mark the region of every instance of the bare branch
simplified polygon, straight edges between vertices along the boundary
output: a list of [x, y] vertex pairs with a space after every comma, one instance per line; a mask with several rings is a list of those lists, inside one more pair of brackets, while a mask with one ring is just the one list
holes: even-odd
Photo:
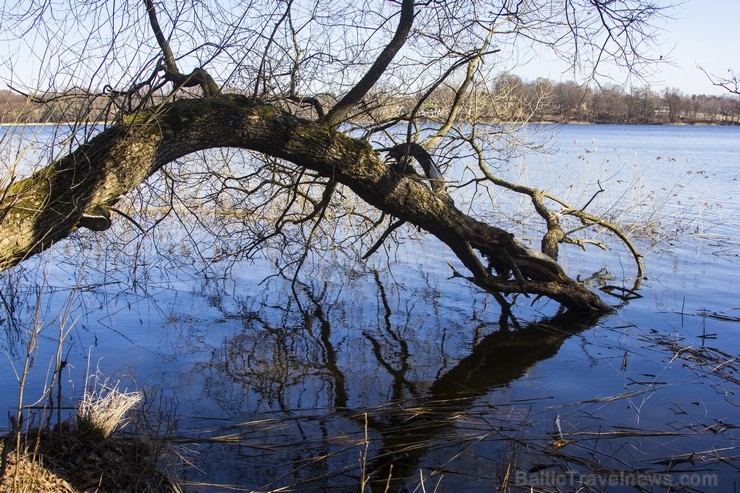
[[[536, 211], [545, 222], [547, 230], [542, 240], [541, 251], [555, 261], [558, 257], [558, 243], [568, 243], [582, 246], [588, 243], [596, 244], [603, 249], [602, 244], [589, 240], [572, 239], [569, 235], [575, 231], [565, 233], [560, 224], [560, 215], [570, 215], [576, 217], [582, 221], [585, 226], [598, 225], [608, 229], [622, 241], [632, 254], [637, 268], [636, 279], [638, 283], [644, 274], [643, 256], [637, 249], [624, 231], [616, 225], [604, 219], [584, 211], [593, 198], [581, 209], [574, 208], [558, 197], [538, 189], [511, 183], [492, 174], [486, 165], [483, 156], [483, 150], [470, 138], [469, 143], [478, 155], [478, 164], [485, 177], [494, 184], [515, 192], [529, 196]], [[549, 209], [544, 202], [545, 198], [553, 201], [562, 206], [561, 210], [557, 213]]]
[[204, 69], [199, 67], [194, 69], [190, 74], [182, 74], [178, 69], [173, 52], [159, 25], [153, 0], [144, 0], [151, 26], [157, 41], [163, 53], [165, 79], [173, 83], [175, 90], [181, 87], [187, 87], [200, 86], [203, 92], [205, 97], [211, 97], [217, 95], [220, 91], [220, 89], [213, 79]]
[[170, 46], [162, 31], [158, 21], [156, 11], [153, 0], [144, 0], [151, 26], [157, 41], [163, 54], [163, 60], [165, 64], [165, 70], [168, 75], [179, 76], [180, 72], [177, 66], [174, 55]]
[[401, 13], [396, 32], [389, 44], [384, 48], [368, 71], [358, 83], [328, 112], [324, 120], [329, 126], [336, 126], [342, 122], [350, 112], [363, 98], [383, 74], [390, 63], [405, 43], [412, 26], [414, 18], [414, 0], [402, 0]]
[[731, 69], [728, 69], [729, 77], [721, 77], [709, 74], [704, 68], [698, 67], [712, 83], [714, 86], [722, 88], [732, 94], [740, 95], [740, 76]]
[[374, 254], [383, 244], [388, 237], [397, 229], [406, 223], [406, 221], [402, 219], [397, 219], [391, 223], [381, 235], [374, 245], [362, 256], [362, 259], [365, 260]]

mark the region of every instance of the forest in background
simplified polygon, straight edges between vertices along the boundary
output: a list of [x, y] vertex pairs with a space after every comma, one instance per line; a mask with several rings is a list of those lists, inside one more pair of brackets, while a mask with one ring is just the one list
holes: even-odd
[[[515, 75], [505, 74], [498, 77], [490, 84], [468, 95], [461, 113], [465, 120], [481, 122], [583, 123], [621, 124], [701, 124], [740, 125], [740, 98], [736, 95], [687, 95], [674, 88], [667, 88], [660, 92], [652, 91], [648, 85], [627, 91], [620, 85], [611, 85], [594, 88], [571, 81], [555, 82], [545, 79], [528, 82]], [[90, 121], [107, 121], [116, 100], [111, 95], [78, 89], [40, 95], [25, 95], [9, 89], [0, 91], [0, 124], [58, 123], [83, 119]], [[362, 117], [383, 120], [416, 111], [416, 116], [432, 120], [443, 120], [455, 98], [455, 89], [451, 86], [440, 86], [419, 105], [416, 95], [400, 96], [376, 91], [371, 97], [373, 107]], [[335, 97], [326, 94], [320, 96], [329, 106], [336, 101]], [[153, 99], [162, 99], [165, 95], [155, 95]], [[235, 92], [226, 88], [223, 92]]]

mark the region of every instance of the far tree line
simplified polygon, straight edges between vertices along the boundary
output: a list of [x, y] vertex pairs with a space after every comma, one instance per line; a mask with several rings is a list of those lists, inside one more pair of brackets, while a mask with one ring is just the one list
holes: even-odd
[[[734, 94], [722, 95], [688, 95], [673, 87], [655, 91], [646, 86], [625, 90], [620, 84], [592, 87], [571, 81], [555, 82], [541, 78], [531, 82], [511, 74], [503, 74], [495, 79], [489, 86], [471, 93], [463, 104], [462, 119], [496, 122], [596, 123], [609, 124], [699, 124], [740, 125], [740, 97]], [[28, 95], [12, 90], [0, 90], [0, 124], [61, 123], [86, 118], [90, 120], [105, 120], [110, 108], [107, 94], [73, 89], [64, 92], [39, 95]], [[403, 97], [378, 93], [376, 97], [384, 102], [376, 110], [374, 118], [390, 118], [415, 109], [419, 112], [417, 116], [433, 120], [445, 115], [456, 97], [452, 87], [439, 87], [417, 108], [418, 99], [413, 95]], [[328, 94], [325, 99], [335, 99]]]
[[[516, 121], [572, 123], [576, 122], [614, 124], [710, 124], [733, 125], [740, 124], [740, 97], [733, 94], [719, 96], [713, 95], [687, 95], [674, 88], [655, 91], [646, 86], [626, 90], [620, 85], [603, 85], [596, 88], [570, 81], [554, 82], [543, 78], [528, 82], [515, 75], [506, 74], [497, 78], [483, 94], [471, 94], [467, 107], [469, 118], [484, 119], [495, 121]], [[426, 104], [427, 113], [431, 116], [438, 111], [444, 114], [446, 102], [454, 96], [452, 90], [439, 89]]]

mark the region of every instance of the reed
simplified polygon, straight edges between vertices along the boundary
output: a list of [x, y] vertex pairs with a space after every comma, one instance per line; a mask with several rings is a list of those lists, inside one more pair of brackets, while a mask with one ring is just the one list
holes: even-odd
[[76, 417], [76, 425], [78, 433], [88, 434], [102, 438], [108, 438], [118, 429], [124, 427], [129, 421], [127, 414], [142, 401], [144, 395], [140, 392], [134, 392], [120, 391], [117, 384], [110, 386], [104, 383], [99, 388], [86, 391], [78, 405]]

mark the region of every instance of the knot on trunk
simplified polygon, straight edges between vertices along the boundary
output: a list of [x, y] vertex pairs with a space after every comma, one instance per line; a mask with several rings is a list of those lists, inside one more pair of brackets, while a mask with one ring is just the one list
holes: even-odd
[[83, 227], [95, 231], [104, 231], [110, 228], [112, 223], [109, 209], [102, 206], [96, 206], [83, 212], [78, 224], [79, 227]]
[[442, 175], [429, 152], [420, 145], [412, 142], [399, 144], [393, 147], [382, 149], [387, 152], [389, 157], [393, 159], [398, 163], [401, 173], [408, 174], [409, 168], [414, 175], [415, 172], [409, 163], [409, 158], [414, 158], [421, 166], [433, 192], [451, 200], [447, 191], [446, 183]]

